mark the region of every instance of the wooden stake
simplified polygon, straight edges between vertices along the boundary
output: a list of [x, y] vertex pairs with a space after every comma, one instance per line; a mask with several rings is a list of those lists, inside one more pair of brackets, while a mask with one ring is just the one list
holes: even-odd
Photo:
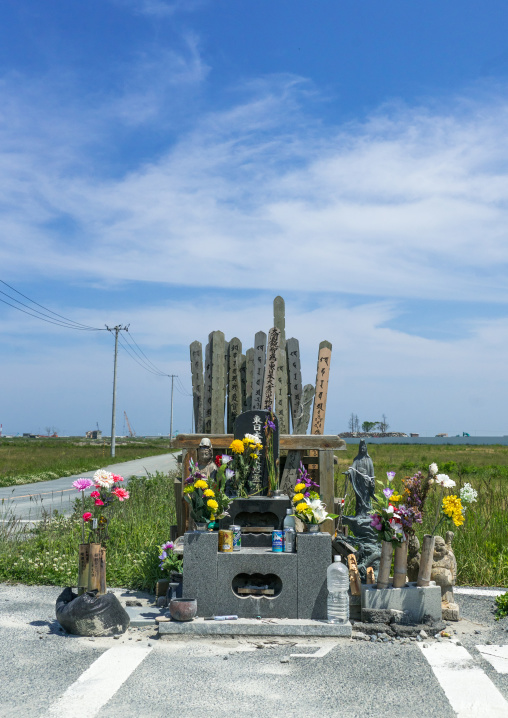
[[106, 548], [101, 547], [100, 556], [100, 589], [99, 594], [106, 594]]
[[82, 594], [88, 590], [89, 576], [89, 544], [79, 544], [78, 571], [78, 595]]
[[417, 586], [428, 586], [430, 582], [434, 550], [435, 536], [428, 535], [424, 535], [422, 544], [419, 571], [417, 581]]
[[380, 565], [379, 566], [377, 582], [377, 589], [385, 589], [390, 585], [389, 581], [393, 549], [392, 542], [382, 541]]
[[394, 552], [394, 563], [393, 586], [395, 588], [400, 588], [406, 585], [407, 577], [407, 564], [408, 542], [406, 541], [396, 545]]
[[374, 584], [376, 583], [374, 570], [372, 567], [368, 567], [366, 571], [366, 583], [370, 585]]

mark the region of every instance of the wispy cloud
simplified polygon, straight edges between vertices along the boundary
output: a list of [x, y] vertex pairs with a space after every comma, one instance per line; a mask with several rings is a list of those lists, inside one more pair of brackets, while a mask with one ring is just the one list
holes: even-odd
[[138, 14], [161, 19], [171, 17], [177, 13], [188, 13], [193, 12], [205, 4], [210, 0], [109, 0], [117, 5], [123, 6]]

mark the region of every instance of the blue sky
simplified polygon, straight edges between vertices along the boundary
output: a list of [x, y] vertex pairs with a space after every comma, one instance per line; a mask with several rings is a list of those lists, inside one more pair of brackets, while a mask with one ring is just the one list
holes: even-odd
[[[52, 310], [94, 327], [128, 323], [133, 337], [162, 372], [178, 374], [182, 383], [175, 397], [175, 429], [189, 431], [191, 420], [188, 344], [217, 328], [251, 346], [256, 331], [271, 327], [272, 299], [280, 293], [286, 300], [287, 335], [300, 338], [305, 383], [314, 381], [318, 342], [327, 338], [334, 346], [326, 431], [344, 431], [351, 411], [362, 420], [377, 420], [385, 413], [392, 429], [429, 435], [437, 433], [505, 434], [507, 330], [508, 63], [506, 2], [490, 0], [414, 3], [390, 1], [202, 0], [5, 1], [0, 34], [0, 278]], [[109, 432], [113, 349], [108, 332], [86, 333], [49, 325], [0, 304], [0, 378], [2, 390], [0, 421], [6, 434], [57, 427], [62, 434], [79, 434], [98, 425]], [[169, 380], [144, 371], [123, 351], [119, 352], [118, 433], [125, 409], [137, 433], [163, 434], [169, 430]]]

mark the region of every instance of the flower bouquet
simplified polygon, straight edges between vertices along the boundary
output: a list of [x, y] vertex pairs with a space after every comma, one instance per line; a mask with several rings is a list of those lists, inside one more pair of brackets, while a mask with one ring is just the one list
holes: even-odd
[[[73, 482], [73, 487], [81, 493], [82, 503], [82, 541], [79, 550], [78, 592], [82, 593], [87, 590], [97, 589], [101, 593], [106, 593], [106, 550], [104, 544], [109, 538], [107, 530], [109, 522], [109, 515], [117, 501], [123, 502], [129, 498], [129, 492], [119, 485], [125, 480], [120, 476], [111, 473], [101, 469], [95, 472], [93, 479], [81, 478]], [[85, 491], [93, 487], [91, 494], [85, 501]], [[86, 503], [90, 503], [89, 499], [93, 500], [90, 510], [86, 511]], [[85, 543], [85, 527], [87, 531], [87, 540]], [[100, 568], [97, 572], [97, 564]]]
[[229, 448], [230, 455], [225, 457], [230, 460], [225, 471], [225, 475], [228, 481], [229, 487], [229, 491], [234, 493], [238, 496], [244, 498], [249, 496], [251, 474], [259, 463], [259, 452], [262, 448], [262, 444], [257, 436], [246, 433], [243, 439], [234, 439]]
[[189, 463], [190, 474], [185, 481], [185, 486], [183, 490], [184, 497], [190, 507], [190, 516], [194, 521], [196, 525], [199, 525], [201, 530], [210, 522], [214, 522], [219, 508], [219, 504], [215, 496], [215, 492], [209, 485], [205, 475], [197, 469], [192, 458]]
[[302, 462], [301, 462], [298, 470], [299, 476], [299, 481], [295, 486], [295, 494], [292, 500], [294, 507], [294, 515], [304, 523], [305, 531], [319, 531], [319, 525], [328, 519], [333, 519], [338, 518], [338, 515], [328, 513], [325, 505], [322, 501], [318, 492], [314, 490], [319, 487], [309, 476]]
[[[274, 457], [274, 443], [273, 436], [276, 429], [275, 418], [273, 411], [270, 412], [264, 425], [265, 439], [265, 451], [266, 463], [268, 474], [269, 494], [273, 495], [278, 488], [279, 484], [278, 467], [278, 461], [276, 465]], [[260, 444], [258, 448], [262, 448]]]
[[182, 573], [183, 561], [173, 550], [174, 548], [174, 544], [171, 540], [159, 546], [160, 553], [159, 558], [160, 561], [159, 568], [168, 572], [173, 572]]

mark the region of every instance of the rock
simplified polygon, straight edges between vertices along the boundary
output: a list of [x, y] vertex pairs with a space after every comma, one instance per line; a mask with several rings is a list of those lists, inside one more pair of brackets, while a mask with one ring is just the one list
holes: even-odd
[[426, 639], [428, 638], [428, 634], [422, 629], [419, 633], [419, 635], [422, 639]]
[[366, 634], [360, 631], [353, 631], [352, 636], [353, 639], [365, 640], [364, 639], [368, 637], [367, 636]]
[[481, 634], [481, 631], [479, 630], [474, 630], [474, 634], [478, 634], [477, 635]]
[[425, 642], [423, 642], [422, 647], [424, 648], [428, 648], [429, 646], [429, 644]]
[[280, 661], [280, 663], [288, 663], [290, 662], [288, 658], [282, 658]]
[[138, 600], [127, 600], [126, 602], [126, 606], [129, 607], [142, 607], [142, 602]]

